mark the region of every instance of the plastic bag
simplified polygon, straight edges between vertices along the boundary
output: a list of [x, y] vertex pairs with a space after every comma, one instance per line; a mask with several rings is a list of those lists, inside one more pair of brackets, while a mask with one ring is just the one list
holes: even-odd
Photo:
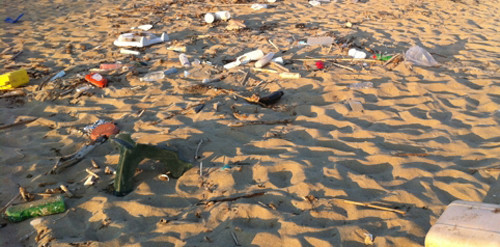
[[432, 56], [431, 54], [421, 47], [419, 46], [414, 46], [408, 50], [405, 54], [405, 60], [410, 62], [416, 65], [429, 67], [438, 66], [439, 64]]

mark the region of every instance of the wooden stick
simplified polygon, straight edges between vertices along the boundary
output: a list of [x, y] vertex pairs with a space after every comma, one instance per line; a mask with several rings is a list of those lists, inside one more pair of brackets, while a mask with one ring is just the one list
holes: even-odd
[[11, 57], [10, 60], [15, 60], [15, 58], [17, 58], [21, 53], [22, 55], [23, 51], [21, 51]]
[[252, 69], [252, 70], [260, 72], [273, 73], [278, 73], [278, 71], [269, 69], [253, 68]]
[[475, 171], [482, 170], [498, 169], [500, 169], [500, 164], [495, 164], [497, 165], [492, 165], [484, 167], [470, 168], [468, 169], [471, 170]]
[[276, 52], [280, 52], [280, 49], [273, 43], [271, 39], [268, 39], [268, 42], [278, 51]]
[[360, 202], [348, 200], [346, 199], [336, 198], [332, 198], [335, 199], [340, 200], [346, 203], [359, 206], [367, 207], [371, 208], [376, 209], [393, 212], [401, 214], [401, 215], [405, 215], [407, 213], [404, 211], [395, 209], [382, 206], [374, 205], [373, 204]]
[[74, 196], [72, 192], [64, 185], [60, 185], [60, 188], [64, 191], [67, 196], [71, 198], [72, 197]]
[[283, 124], [287, 124], [292, 122], [294, 120], [289, 119], [285, 119], [285, 120], [264, 121], [257, 120], [255, 121], [237, 121], [229, 124], [228, 126], [231, 127], [242, 127], [248, 125], [266, 125]]
[[0, 126], [0, 130], [5, 129], [16, 126], [30, 123], [38, 119], [38, 117], [35, 118], [23, 120], [21, 120], [15, 123], [11, 124], [4, 125]]
[[352, 72], [356, 72], [357, 71], [349, 67], [333, 62], [332, 63], [332, 64], [338, 67], [346, 69]]
[[99, 178], [101, 177], [94, 172], [87, 168], [86, 169], [85, 171], [92, 176], [94, 176], [95, 178]]
[[273, 61], [270, 62], [271, 67], [275, 67], [285, 72], [290, 72], [290, 70], [282, 65]]
[[234, 201], [243, 198], [250, 198], [252, 197], [264, 195], [266, 192], [267, 191], [260, 191], [252, 193], [241, 195], [242, 196], [224, 197], [219, 197], [204, 201], [201, 201], [197, 204], [207, 204], [210, 202], [216, 203], [219, 202]]

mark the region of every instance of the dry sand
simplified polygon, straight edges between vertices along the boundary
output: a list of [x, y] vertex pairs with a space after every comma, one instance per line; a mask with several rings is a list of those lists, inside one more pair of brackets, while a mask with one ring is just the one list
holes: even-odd
[[[36, 116], [35, 122], [0, 130], [0, 206], [4, 205], [17, 194], [19, 185], [36, 194], [63, 183], [72, 188], [78, 197], [65, 200], [69, 209], [66, 213], [44, 217], [41, 224], [32, 227], [30, 220], [5, 226], [0, 231], [0, 246], [182, 246], [234, 246], [233, 233], [242, 246], [364, 246], [365, 232], [374, 235], [374, 246], [422, 246], [426, 233], [450, 202], [457, 199], [500, 203], [499, 185], [495, 186], [499, 174], [496, 170], [470, 169], [499, 164], [500, 142], [499, 1], [473, 0], [371, 0], [355, 3], [345, 0], [312, 8], [306, 1], [278, 0], [275, 8], [253, 11], [249, 5], [216, 6], [222, 1], [62, 1], [1, 1], [0, 19], [25, 13], [21, 23], [14, 24], [0, 23], [0, 50], [14, 48], [1, 55], [0, 73], [25, 67], [33, 78], [23, 89], [28, 96], [0, 99], [0, 126]], [[76, 151], [89, 139], [78, 131], [98, 119], [112, 120], [138, 142], [172, 146], [196, 166], [177, 180], [162, 181], [156, 177], [162, 169], [153, 161], [144, 161], [136, 178], [136, 190], [124, 197], [116, 197], [105, 191], [113, 176], [103, 174], [95, 186], [83, 187], [82, 183], [92, 159], [102, 167], [117, 165], [118, 152], [107, 142], [81, 162], [57, 175], [46, 175], [59, 155], [67, 155]], [[219, 69], [206, 65], [194, 68], [191, 78], [184, 78], [177, 60], [178, 53], [167, 49], [168, 43], [146, 47], [138, 58], [120, 54], [112, 44], [117, 35], [137, 25], [155, 23], [152, 33], [168, 32], [173, 44], [186, 46], [188, 57], [212, 62], [219, 67], [246, 52], [259, 48], [266, 52], [277, 52], [267, 40], [271, 39], [280, 49], [289, 69], [302, 74], [302, 79], [279, 79], [276, 75], [252, 72], [246, 86], [240, 83], [253, 63], [225, 73], [228, 77], [212, 86], [232, 90], [246, 96], [256, 93], [263, 95], [279, 89], [286, 94], [273, 108], [264, 108], [212, 89], [190, 88], [208, 73], [219, 73]], [[341, 63], [354, 68], [354, 72], [327, 63], [327, 70], [315, 71], [293, 58], [344, 56], [348, 53], [338, 47], [297, 47], [294, 41], [321, 35], [334, 36], [340, 42], [351, 41], [354, 46], [390, 53], [402, 53], [415, 44], [425, 47], [442, 66], [435, 68], [412, 66], [402, 63], [391, 71], [376, 63], [364, 69], [359, 64]], [[77, 74], [84, 74], [102, 62], [136, 63], [136, 72], [109, 75], [109, 88], [95, 89], [93, 95], [75, 98], [73, 93], [59, 98], [51, 96], [61, 81], [49, 83], [40, 91], [35, 90], [43, 81], [64, 68], [67, 73], [62, 82], [78, 83]], [[203, 13], [229, 9], [234, 18], [245, 20], [248, 30], [226, 31], [224, 22], [211, 25], [203, 23]], [[181, 72], [157, 82], [142, 82], [138, 80], [145, 73], [178, 66]], [[348, 204], [336, 198], [372, 203], [406, 211], [406, 215]], [[290, 119], [290, 124], [261, 124], [228, 128], [236, 119], [271, 121]], [[264, 190], [263, 195], [229, 201], [203, 204], [204, 200], [245, 195]], [[204, 165], [203, 178], [199, 176], [198, 161], [193, 160], [199, 140], [203, 140], [199, 154]], [[348, 84], [372, 81], [373, 89], [349, 90]], [[361, 101], [364, 111], [351, 111], [348, 100]], [[185, 109], [200, 103], [207, 104], [199, 113]], [[223, 164], [232, 164], [232, 169], [221, 170]], [[10, 57], [18, 51], [24, 51], [12, 61]], [[345, 27], [346, 21], [354, 25], [350, 28]]]

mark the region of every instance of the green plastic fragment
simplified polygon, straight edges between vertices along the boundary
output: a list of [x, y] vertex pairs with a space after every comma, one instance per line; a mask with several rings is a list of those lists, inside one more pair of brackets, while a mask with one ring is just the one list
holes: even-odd
[[384, 56], [380, 54], [377, 54], [376, 57], [377, 60], [386, 61], [390, 60], [393, 56]]
[[115, 195], [119, 196], [123, 196], [129, 193], [133, 190], [133, 177], [140, 162], [146, 158], [156, 160], [162, 163], [169, 170], [172, 177], [177, 178], [181, 176], [186, 171], [192, 167], [192, 164], [181, 160], [175, 151], [164, 149], [154, 145], [140, 144], [134, 142], [131, 138], [129, 134], [120, 134], [115, 137], [117, 138], [111, 139], [113, 143], [117, 145], [120, 151], [120, 156], [114, 183]]
[[63, 196], [55, 196], [57, 197], [52, 197], [30, 202], [12, 206], [6, 209], [5, 214], [8, 220], [12, 222], [19, 222], [30, 218], [55, 214], [65, 212], [66, 208], [64, 201]]

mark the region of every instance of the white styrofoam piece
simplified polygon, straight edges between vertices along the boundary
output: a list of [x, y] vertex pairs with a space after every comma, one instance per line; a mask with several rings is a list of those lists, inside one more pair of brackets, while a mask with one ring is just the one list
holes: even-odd
[[164, 42], [169, 40], [168, 36], [166, 33], [162, 33], [160, 37], [153, 35], [155, 34], [147, 33], [143, 33], [144, 36], [141, 36], [134, 33], [126, 33], [120, 35], [117, 40], [113, 41], [115, 46], [124, 47], [146, 47], [155, 44]]
[[474, 247], [478, 246], [485, 247], [496, 247], [500, 246], [500, 205], [477, 202], [473, 202], [458, 200], [451, 203], [446, 209], [435, 224], [431, 228], [427, 234], [425, 240], [425, 247]]

